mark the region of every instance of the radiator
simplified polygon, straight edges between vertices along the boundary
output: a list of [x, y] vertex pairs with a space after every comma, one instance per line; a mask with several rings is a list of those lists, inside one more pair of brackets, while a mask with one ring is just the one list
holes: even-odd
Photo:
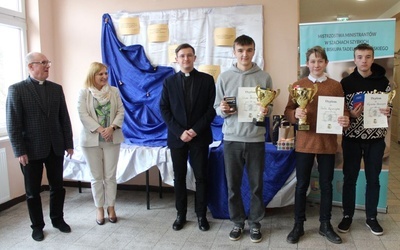
[[6, 152], [5, 148], [0, 148], [0, 204], [10, 200], [10, 190], [9, 186], [7, 160], [6, 156]]

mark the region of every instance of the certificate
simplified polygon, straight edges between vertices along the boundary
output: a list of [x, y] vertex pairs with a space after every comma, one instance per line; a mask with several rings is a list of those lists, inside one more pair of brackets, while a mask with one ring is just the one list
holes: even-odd
[[342, 134], [342, 130], [343, 128], [339, 125], [338, 120], [338, 116], [343, 116], [344, 110], [344, 97], [323, 96], [319, 96], [318, 99], [317, 122], [316, 126], [316, 132], [322, 134]]
[[383, 109], [387, 108], [388, 96], [387, 94], [381, 93], [382, 94], [377, 93], [375, 94], [365, 94], [364, 101], [364, 128], [383, 128], [388, 127], [388, 121], [387, 116], [381, 113], [379, 109]]
[[256, 118], [260, 108], [257, 104], [257, 102], [256, 87], [239, 87], [238, 90], [237, 107], [238, 105], [238, 122], [253, 122], [253, 118]]

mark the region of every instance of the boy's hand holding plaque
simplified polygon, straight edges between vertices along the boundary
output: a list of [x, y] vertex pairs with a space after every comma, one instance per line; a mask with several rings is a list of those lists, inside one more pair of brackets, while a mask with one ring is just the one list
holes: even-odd
[[229, 106], [229, 110], [228, 113], [233, 113], [237, 111], [236, 97], [224, 97], [224, 101], [226, 101]]

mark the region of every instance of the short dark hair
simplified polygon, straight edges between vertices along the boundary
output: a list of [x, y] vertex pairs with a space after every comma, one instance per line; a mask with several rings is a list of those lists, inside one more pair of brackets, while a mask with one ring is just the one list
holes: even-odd
[[238, 37], [234, 40], [233, 48], [235, 49], [235, 46], [236, 44], [241, 45], [254, 45], [254, 49], [255, 48], [255, 44], [254, 40], [250, 37], [246, 35], [242, 35]]
[[180, 50], [183, 49], [187, 48], [191, 48], [193, 52], [193, 54], [195, 54], [195, 50], [191, 45], [187, 43], [182, 43], [184, 44], [180, 44], [175, 50], [175, 54], [177, 55]]
[[356, 50], [368, 50], [372, 51], [372, 56], [374, 56], [374, 48], [370, 45], [366, 43], [364, 43], [357, 45], [354, 49], [354, 54], [353, 54], [355, 58], [355, 54]]
[[314, 53], [316, 55], [314, 56], [319, 56], [323, 59], [327, 61], [328, 61], [328, 58], [324, 48], [323, 48], [320, 46], [315, 46], [307, 50], [306, 55], [306, 62], [310, 61], [309, 60], [310, 55]]

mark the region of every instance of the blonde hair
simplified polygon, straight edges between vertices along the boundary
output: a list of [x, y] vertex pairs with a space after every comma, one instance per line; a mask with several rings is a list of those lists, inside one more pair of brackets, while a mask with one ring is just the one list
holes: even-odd
[[85, 88], [94, 87], [95, 79], [95, 75], [103, 69], [103, 68], [108, 69], [107, 65], [104, 64], [99, 62], [92, 62], [90, 66], [85, 80], [84, 85]]

